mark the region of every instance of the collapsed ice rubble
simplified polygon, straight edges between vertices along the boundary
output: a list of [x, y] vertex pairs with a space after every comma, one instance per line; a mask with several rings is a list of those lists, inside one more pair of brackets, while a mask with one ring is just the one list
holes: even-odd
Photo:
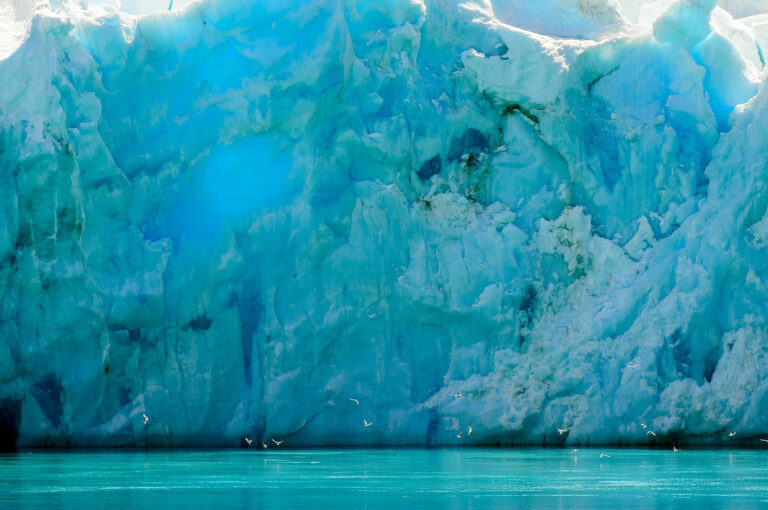
[[719, 442], [732, 429], [745, 439], [766, 431], [768, 392], [768, 269], [765, 252], [768, 246], [768, 98], [763, 59], [768, 51], [768, 11], [760, 2], [560, 0], [533, 3], [434, 0], [377, 2], [178, 1], [172, 10], [151, 0], [66, 2], [23, 10], [13, 1], [0, 20], [14, 25], [0, 62], [0, 430], [4, 445], [238, 444], [241, 437], [285, 437], [290, 444], [456, 444], [457, 429], [473, 426], [472, 443], [647, 443], [644, 421], [664, 440]]

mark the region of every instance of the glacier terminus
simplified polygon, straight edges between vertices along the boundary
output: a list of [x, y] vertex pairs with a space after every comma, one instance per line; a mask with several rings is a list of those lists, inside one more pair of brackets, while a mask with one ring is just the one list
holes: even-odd
[[0, 447], [157, 446], [232, 446], [278, 438], [293, 446], [362, 445], [448, 445], [749, 444], [768, 432], [768, 4], [762, 0], [312, 0], [2, 0], [0, 15]]

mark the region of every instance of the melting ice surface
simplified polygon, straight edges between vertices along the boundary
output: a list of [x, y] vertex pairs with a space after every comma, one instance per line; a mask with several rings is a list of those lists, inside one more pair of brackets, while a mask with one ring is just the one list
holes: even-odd
[[181, 0], [9, 1], [0, 13], [0, 446], [237, 445], [246, 434], [256, 441], [278, 436], [295, 445], [366, 444], [566, 444], [753, 441], [768, 430], [768, 102], [764, 64], [768, 49], [768, 9], [764, 1], [667, 0], [475, 0], [309, 1]]
[[663, 508], [689, 509], [764, 508], [768, 478], [766, 452], [713, 450], [693, 451], [604, 450], [609, 457], [599, 457], [601, 450], [583, 449], [572, 455], [562, 449], [444, 449], [360, 450], [212, 451], [159, 451], [51, 453], [33, 452], [0, 456], [0, 504], [9, 510], [26, 509], [117, 507], [126, 509], [143, 508], [348, 508], [389, 509], [404, 505], [408, 508], [537, 509], [577, 508], [582, 509]]

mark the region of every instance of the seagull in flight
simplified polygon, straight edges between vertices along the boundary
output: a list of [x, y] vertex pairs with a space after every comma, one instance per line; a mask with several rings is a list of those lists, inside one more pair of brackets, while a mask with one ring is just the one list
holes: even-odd
[[736, 434], [736, 432], [731, 432], [727, 435], [730, 437], [734, 437]]
[[468, 428], [468, 436], [471, 435], [472, 435], [472, 428], [470, 425]]
[[634, 369], [639, 368], [640, 364], [635, 364], [631, 365], [629, 364], [628, 363], [627, 368]]
[[610, 455], [609, 455], [602, 453], [600, 454], [600, 458], [610, 458]]
[[572, 454], [576, 454], [574, 453], [578, 452], [578, 449], [573, 449], [568, 453]]
[[647, 425], [643, 423], [640, 424], [643, 429], [647, 429]]
[[765, 442], [768, 443], [768, 439], [760, 439], [761, 442]]
[[359, 405], [359, 400], [350, 397], [350, 398], [347, 399], [353, 402], [359, 407], [360, 403]]
[[462, 397], [462, 393], [460, 392], [456, 392], [454, 396], [456, 397], [454, 398], [458, 398]]
[[244, 436], [244, 439], [249, 446], [252, 444], [252, 440], [250, 439], [246, 436], [245, 438]]
[[145, 414], [143, 414], [143, 419], [144, 425], [147, 425], [149, 421], [149, 417]]
[[456, 437], [458, 438], [462, 438], [462, 432], [460, 431], [457, 435]]
[[654, 432], [650, 430], [647, 433], [647, 435], [651, 435], [655, 437], [657, 437], [657, 434]]
[[285, 441], [276, 441], [273, 437], [271, 440], [275, 445], [280, 446], [280, 444], [283, 444], [281, 443]]
[[364, 427], [369, 427], [373, 425], [373, 422], [367, 422], [367, 420], [363, 419], [364, 423]]
[[673, 446], [673, 452], [676, 452], [680, 451], [677, 447]]
[[557, 428], [558, 433], [561, 435], [569, 431], [568, 430], [567, 428], [562, 428], [564, 429]]
[[268, 446], [266, 443], [262, 442], [262, 446], [265, 450], [266, 448], [267, 450]]

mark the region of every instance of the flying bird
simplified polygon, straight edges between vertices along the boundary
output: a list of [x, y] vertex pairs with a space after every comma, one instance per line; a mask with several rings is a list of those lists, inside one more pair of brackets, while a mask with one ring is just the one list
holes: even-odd
[[369, 427], [373, 425], [373, 422], [366, 422], [368, 421], [364, 419], [363, 422], [364, 420], [364, 427]]
[[569, 429], [563, 429], [557, 428], [558, 433], [561, 435], [569, 431], [567, 430]]
[[673, 446], [673, 450], [674, 452], [678, 452], [679, 450], [677, 447]]
[[456, 437], [458, 438], [462, 438], [462, 432], [460, 431], [457, 435]]
[[643, 423], [640, 424], [643, 429], [647, 429], [647, 425]]
[[262, 446], [265, 450], [266, 448], [267, 450], [268, 446], [266, 443], [262, 442]]
[[244, 438], [244, 439], [249, 446], [252, 444], [252, 440], [247, 437]]
[[761, 442], [765, 442], [768, 443], [768, 439], [760, 439]]
[[573, 449], [568, 453], [572, 454], [576, 454], [574, 453], [578, 452], [578, 449]]
[[468, 436], [471, 435], [472, 435], [472, 428], [470, 425], [468, 428]]
[[600, 454], [600, 458], [610, 458], [610, 456], [606, 454], [602, 453]]
[[657, 437], [657, 434], [654, 432], [649, 430], [647, 433], [647, 435], [651, 435], [655, 437]]
[[147, 425], [149, 421], [149, 417], [145, 414], [143, 414], [143, 419], [144, 425]]
[[359, 400], [350, 397], [350, 398], [347, 399], [353, 402], [359, 407], [360, 403], [359, 405]]
[[455, 394], [455, 398], [460, 398], [462, 395], [462, 393], [460, 392], [456, 392]]
[[280, 446], [281, 443], [285, 441], [276, 441], [273, 437], [271, 440], [275, 445]]
[[637, 364], [629, 365], [628, 363], [627, 368], [634, 369], [638, 368], [640, 365], [641, 364]]
[[731, 432], [727, 435], [730, 437], [734, 437], [736, 434], [736, 432]]

